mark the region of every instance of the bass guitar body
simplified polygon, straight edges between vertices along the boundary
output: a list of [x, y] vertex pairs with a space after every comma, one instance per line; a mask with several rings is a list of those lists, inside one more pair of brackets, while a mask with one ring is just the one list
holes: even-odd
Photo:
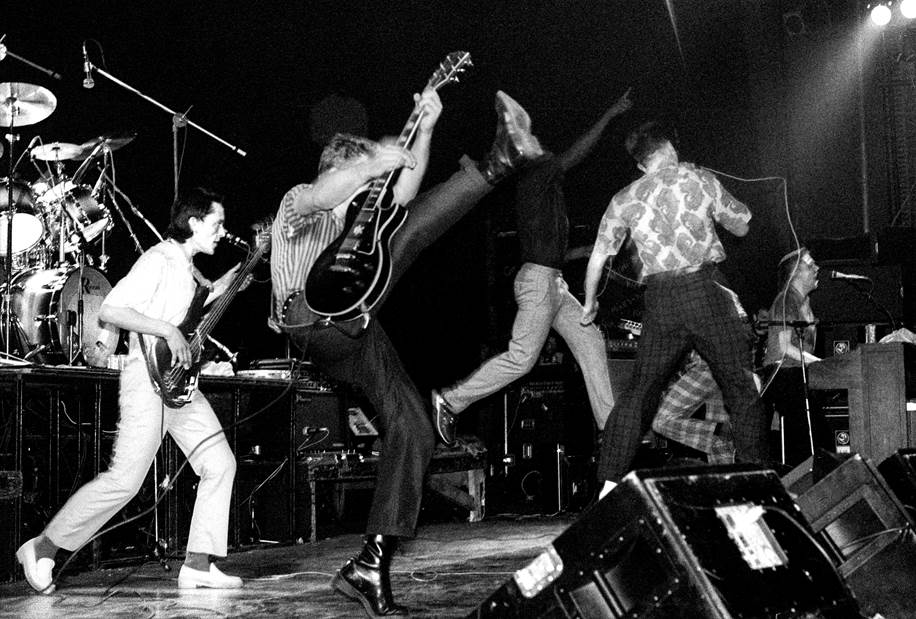
[[[337, 321], [351, 320], [367, 314], [378, 302], [387, 290], [392, 275], [391, 240], [406, 220], [408, 212], [403, 206], [391, 202], [390, 194], [382, 197], [383, 207], [376, 210], [370, 220], [357, 219], [319, 255], [307, 278], [304, 299], [309, 309], [321, 318]], [[365, 199], [362, 194], [355, 198], [350, 207], [351, 213]], [[295, 318], [289, 316], [290, 322], [296, 322]], [[367, 233], [366, 227], [371, 227], [371, 232]]]
[[185, 335], [191, 349], [192, 360], [191, 367], [187, 369], [181, 366], [172, 366], [170, 349], [165, 338], [155, 338], [150, 346], [144, 336], [140, 336], [148, 371], [154, 387], [166, 406], [179, 408], [190, 402], [197, 387], [197, 381], [201, 366], [202, 346], [200, 338], [193, 337], [201, 316], [204, 302], [209, 291], [203, 287], [198, 287], [188, 313], [178, 328], [181, 333]]

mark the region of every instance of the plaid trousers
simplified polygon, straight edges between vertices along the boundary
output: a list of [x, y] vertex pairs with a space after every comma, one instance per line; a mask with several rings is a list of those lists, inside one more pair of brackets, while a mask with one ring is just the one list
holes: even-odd
[[605, 428], [598, 474], [600, 479], [617, 481], [628, 472], [642, 437], [649, 429], [658, 409], [665, 388], [691, 349], [696, 349], [709, 365], [713, 377], [722, 391], [724, 403], [730, 414], [737, 461], [767, 464], [769, 460], [766, 439], [766, 415], [754, 381], [752, 357], [752, 332], [736, 294], [726, 286], [725, 280], [713, 264], [691, 273], [662, 273], [648, 276], [645, 299], [644, 328], [627, 391], [619, 398]]
[[[730, 429], [729, 416], [725, 408], [721, 391], [715, 381], [707, 363], [693, 350], [681, 370], [665, 391], [652, 424], [652, 430], [659, 435], [705, 453], [710, 464], [728, 464], [734, 462], [734, 443], [728, 434], [714, 435], [717, 423], [721, 423]], [[693, 418], [694, 413], [705, 403], [705, 417], [701, 419]]]

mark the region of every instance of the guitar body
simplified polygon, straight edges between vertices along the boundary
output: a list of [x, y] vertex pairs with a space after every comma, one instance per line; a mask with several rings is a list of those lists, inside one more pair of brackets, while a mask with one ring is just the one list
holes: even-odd
[[148, 371], [156, 391], [168, 407], [179, 408], [190, 402], [196, 387], [201, 365], [202, 347], [200, 338], [193, 338], [196, 327], [200, 321], [203, 305], [209, 293], [208, 289], [202, 286], [197, 288], [190, 307], [183, 321], [177, 328], [185, 336], [191, 346], [192, 362], [189, 370], [179, 366], [173, 367], [171, 361], [171, 351], [165, 338], [156, 337], [151, 346], [147, 346], [144, 336], [140, 336]]
[[[390, 246], [393, 237], [403, 224], [407, 216], [407, 209], [392, 202], [392, 188], [400, 172], [399, 168], [372, 180], [367, 189], [350, 204], [344, 232], [321, 253], [310, 270], [302, 294], [295, 293], [285, 302], [284, 321], [294, 329], [313, 323], [299, 305], [304, 301], [307, 310], [318, 316], [317, 321], [360, 324], [365, 328], [372, 310], [385, 294], [391, 279], [392, 265]], [[436, 90], [445, 84], [457, 81], [460, 73], [471, 64], [470, 53], [454, 51], [446, 57], [428, 81], [426, 87]], [[409, 149], [417, 133], [420, 121], [425, 112], [421, 106], [417, 104], [396, 142], [397, 146]]]
[[[340, 321], [352, 320], [371, 311], [387, 290], [392, 274], [391, 241], [407, 218], [407, 209], [397, 204], [392, 204], [389, 193], [382, 197], [383, 206], [375, 210], [370, 221], [364, 221], [348, 216], [348, 221], [354, 219], [353, 223], [319, 255], [307, 278], [304, 294], [304, 300], [309, 310], [320, 317]], [[361, 204], [367, 197], [361, 193], [350, 206], [350, 214]], [[371, 228], [375, 233], [366, 233], [367, 228]], [[288, 322], [294, 324], [298, 321], [294, 319]]]

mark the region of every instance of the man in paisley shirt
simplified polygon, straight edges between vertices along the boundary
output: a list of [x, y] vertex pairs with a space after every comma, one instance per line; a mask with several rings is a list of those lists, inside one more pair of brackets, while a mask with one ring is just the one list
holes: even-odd
[[721, 390], [730, 417], [738, 462], [767, 462], [766, 417], [753, 380], [752, 332], [736, 294], [727, 285], [716, 265], [726, 257], [715, 229], [716, 222], [736, 236], [745, 236], [751, 215], [747, 207], [728, 193], [711, 172], [680, 160], [673, 144], [673, 130], [656, 120], [642, 124], [627, 136], [626, 147], [644, 175], [616, 194], [604, 214], [586, 272], [582, 323], [592, 323], [597, 311], [597, 290], [605, 262], [617, 253], [628, 234], [632, 237], [643, 265], [646, 284], [644, 326], [628, 390], [618, 399], [605, 428], [598, 477], [606, 481], [603, 495], [629, 470], [641, 439], [650, 426], [659, 405], [661, 394], [692, 348], [707, 362]]

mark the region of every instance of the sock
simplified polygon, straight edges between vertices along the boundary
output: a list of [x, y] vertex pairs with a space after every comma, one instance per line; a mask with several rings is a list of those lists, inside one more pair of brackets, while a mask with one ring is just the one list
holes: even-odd
[[58, 548], [46, 535], [40, 535], [35, 544], [36, 555], [38, 559], [45, 558], [54, 559], [56, 555]]
[[184, 565], [192, 569], [208, 572], [210, 563], [209, 554], [193, 552], [188, 551], [185, 558]]

